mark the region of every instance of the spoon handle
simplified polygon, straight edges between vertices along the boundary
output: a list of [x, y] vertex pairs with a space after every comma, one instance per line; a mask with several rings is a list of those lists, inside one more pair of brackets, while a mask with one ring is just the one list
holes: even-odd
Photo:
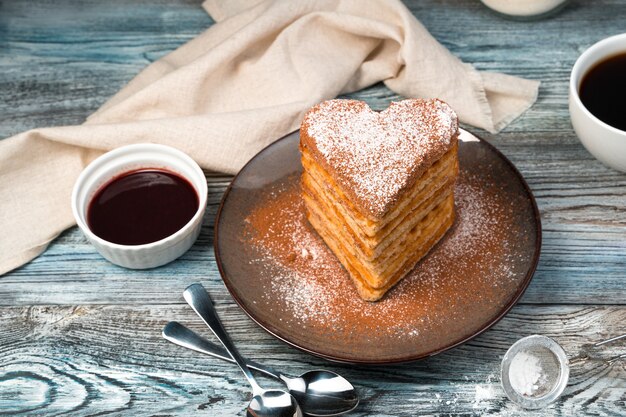
[[[233, 363], [235, 362], [225, 349], [211, 342], [180, 323], [172, 321], [165, 326], [162, 332], [163, 337], [167, 340], [177, 345], [211, 356]], [[250, 368], [261, 372], [268, 376], [278, 379], [280, 379], [280, 374], [277, 372], [253, 361], [246, 360], [246, 365]]]
[[235, 361], [242, 371], [252, 387], [254, 396], [260, 394], [264, 391], [258, 384], [249, 368], [248, 368], [244, 359], [239, 353], [234, 344], [225, 330], [219, 318], [212, 302], [207, 292], [201, 284], [195, 283], [186, 288], [183, 294], [186, 301], [212, 331], [224, 346], [226, 350]]

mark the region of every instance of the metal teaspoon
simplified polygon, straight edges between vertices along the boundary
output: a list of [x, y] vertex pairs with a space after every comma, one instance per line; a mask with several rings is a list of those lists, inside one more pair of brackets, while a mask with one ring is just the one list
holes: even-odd
[[288, 392], [276, 389], [265, 390], [259, 386], [243, 358], [239, 353], [229, 336], [223, 327], [211, 300], [208, 294], [202, 285], [196, 283], [187, 287], [183, 294], [186, 301], [202, 319], [224, 346], [226, 350], [235, 361], [252, 387], [253, 397], [247, 408], [247, 416], [252, 417], [303, 417], [302, 412], [295, 398]]
[[[282, 380], [286, 385], [292, 395], [296, 398], [304, 413], [313, 416], [333, 416], [343, 414], [355, 409], [359, 401], [356, 391], [349, 381], [334, 372], [323, 370], [315, 370], [309, 371], [297, 377], [290, 377], [252, 361], [247, 361], [247, 366], [263, 373], [268, 376]], [[164, 327], [162, 334], [165, 339], [180, 346], [211, 356], [234, 363], [234, 361], [224, 349], [212, 343], [178, 322], [170, 322]]]

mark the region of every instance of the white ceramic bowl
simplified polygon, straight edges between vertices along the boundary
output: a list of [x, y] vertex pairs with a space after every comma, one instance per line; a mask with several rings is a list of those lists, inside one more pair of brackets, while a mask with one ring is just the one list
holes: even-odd
[[626, 33], [604, 39], [588, 48], [577, 60], [572, 70], [569, 89], [569, 110], [573, 127], [581, 142], [591, 154], [606, 165], [620, 171], [626, 172], [626, 132], [613, 127], [600, 120], [585, 108], [579, 97], [579, 89], [583, 77], [592, 66], [606, 58], [617, 54], [626, 52]]
[[[142, 269], [157, 267], [173, 261], [187, 251], [199, 236], [204, 212], [206, 207], [208, 190], [205, 176], [196, 162], [183, 152], [168, 146], [153, 144], [136, 144], [121, 147], [104, 154], [88, 165], [80, 175], [75, 184], [72, 194], [72, 208], [75, 219], [80, 229], [103, 257], [113, 263], [127, 268]], [[97, 191], [105, 184], [120, 174], [142, 168], [159, 168], [171, 171], [187, 179], [193, 186], [199, 198], [199, 208], [190, 221], [174, 234], [155, 242], [139, 245], [120, 245], [105, 240], [95, 235], [87, 225], [87, 212], [89, 203]]]

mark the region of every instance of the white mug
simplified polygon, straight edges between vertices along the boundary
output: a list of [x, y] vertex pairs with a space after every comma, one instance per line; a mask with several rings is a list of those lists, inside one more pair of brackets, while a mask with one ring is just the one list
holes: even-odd
[[622, 53], [626, 53], [626, 33], [601, 40], [587, 49], [577, 60], [574, 65], [571, 73], [569, 91], [569, 110], [572, 124], [577, 135], [584, 147], [595, 157], [606, 165], [619, 171], [626, 172], [626, 131], [620, 130], [605, 123], [593, 115], [582, 103], [579, 96], [579, 88], [584, 75], [596, 64], [609, 57]]

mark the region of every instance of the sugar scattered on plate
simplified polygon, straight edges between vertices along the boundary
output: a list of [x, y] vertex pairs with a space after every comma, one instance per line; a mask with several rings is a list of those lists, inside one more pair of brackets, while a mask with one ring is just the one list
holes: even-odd
[[246, 219], [244, 239], [254, 252], [252, 260], [260, 274], [257, 279], [263, 284], [263, 292], [256, 299], [272, 309], [271, 313], [285, 315], [284, 326], [297, 326], [307, 339], [338, 337], [345, 341], [354, 339], [373, 344], [391, 338], [414, 344], [418, 350], [441, 343], [440, 338], [449, 338], [449, 333], [468, 334], [501, 308], [516, 287], [520, 272], [513, 265], [525, 260], [508, 241], [507, 235], [512, 234], [514, 201], [504, 201], [495, 189], [485, 189], [481, 179], [465, 171], [455, 190], [457, 221], [449, 233], [416, 268], [379, 302], [365, 302], [359, 298], [348, 275], [327, 246], [307, 223], [297, 178], [286, 179], [269, 188], [262, 204], [255, 207]]

